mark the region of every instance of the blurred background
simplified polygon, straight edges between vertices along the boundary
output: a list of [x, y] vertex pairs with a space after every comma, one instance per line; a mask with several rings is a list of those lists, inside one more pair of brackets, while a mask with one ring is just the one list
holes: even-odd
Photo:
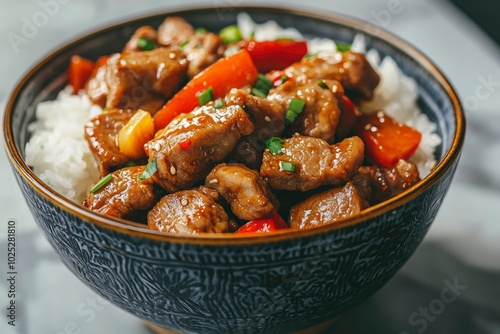
[[[419, 1], [405, 0], [335, 0], [307, 1], [307, 9], [302, 1], [275, 1], [274, 6], [283, 5], [321, 12], [337, 12], [366, 20], [405, 39], [428, 55], [443, 71], [457, 90], [466, 110], [468, 125], [467, 137], [458, 171], [438, 216], [426, 238], [412, 258], [388, 284], [368, 300], [339, 319], [327, 333], [500, 333], [500, 224], [498, 212], [500, 196], [500, 32], [494, 0], [456, 1], [436, 0]], [[100, 299], [65, 268], [37, 228], [14, 180], [5, 153], [1, 149], [0, 156], [0, 294], [0, 333], [41, 334], [150, 333], [139, 320]], [[25, 72], [38, 60], [58, 46], [82, 34], [127, 18], [197, 5], [201, 5], [229, 10], [238, 5], [266, 3], [237, 0], [212, 0], [208, 1], [172, 0], [115, 1], [109, 0], [0, 0], [0, 36], [2, 43], [0, 50], [0, 97], [1, 115], [9, 93]], [[18, 246], [17, 316], [16, 327], [7, 325], [6, 226], [9, 220], [16, 221]], [[454, 291], [454, 301], [442, 303], [445, 289]], [[39, 22], [35, 29], [27, 31], [28, 22]], [[397, 14], [390, 9], [397, 5]]]

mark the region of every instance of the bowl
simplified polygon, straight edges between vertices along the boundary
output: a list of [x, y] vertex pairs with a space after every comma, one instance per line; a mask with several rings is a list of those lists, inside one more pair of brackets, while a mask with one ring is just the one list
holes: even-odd
[[[28, 72], [13, 91], [7, 104], [4, 121], [4, 142], [15, 176], [35, 220], [66, 266], [84, 283], [109, 301], [142, 319], [158, 332], [167, 331], [198, 333], [285, 333], [303, 330], [306, 334], [321, 329], [347, 309], [364, 300], [387, 282], [409, 258], [423, 239], [438, 211], [455, 172], [464, 138], [464, 116], [456, 93], [438, 68], [418, 50], [391, 34], [357, 20], [333, 14], [320, 14], [291, 9], [254, 7], [233, 8], [222, 13], [217, 7], [182, 10], [140, 18], [112, 26], [87, 35], [60, 48], [46, 57]], [[406, 75], [415, 79], [419, 92], [418, 105], [435, 122], [443, 143], [436, 150], [437, 165], [429, 175], [408, 190], [353, 217], [339, 223], [306, 230], [296, 230], [263, 235], [202, 235], [194, 236], [168, 235], [147, 229], [142, 225], [93, 213], [81, 205], [69, 201], [42, 182], [25, 163], [25, 145], [29, 138], [28, 124], [34, 120], [36, 103], [54, 98], [67, 84], [66, 68], [72, 55], [77, 54], [91, 59], [120, 50], [134, 30], [143, 25], [158, 26], [167, 15], [180, 15], [195, 25], [215, 31], [234, 22], [239, 11], [246, 11], [257, 22], [274, 20], [284, 27], [294, 26], [307, 36], [320, 36], [350, 43], [357, 32], [365, 35], [368, 48], [375, 48], [382, 56], [391, 55]]]

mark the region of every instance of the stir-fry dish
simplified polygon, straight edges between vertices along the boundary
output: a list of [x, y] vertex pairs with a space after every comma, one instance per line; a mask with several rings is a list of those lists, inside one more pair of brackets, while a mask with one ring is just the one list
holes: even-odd
[[362, 53], [352, 52], [346, 44], [334, 51], [310, 54], [306, 41], [286, 39], [263, 41], [244, 39], [237, 26], [229, 26], [218, 32], [211, 32], [201, 27], [194, 27], [180, 17], [169, 17], [156, 29], [146, 25], [136, 31], [120, 53], [104, 55], [94, 62], [74, 55], [69, 68], [69, 82], [75, 93], [82, 89], [94, 103], [105, 111], [85, 124], [85, 138], [97, 161], [101, 176], [89, 189], [84, 205], [94, 212], [146, 224], [149, 228], [165, 233], [197, 234], [202, 233], [267, 233], [284, 229], [305, 229], [334, 223], [354, 216], [370, 206], [381, 202], [405, 190], [420, 180], [418, 168], [408, 160], [420, 144], [421, 134], [414, 129], [395, 121], [381, 110], [361, 114], [358, 105], [371, 99], [381, 79]]

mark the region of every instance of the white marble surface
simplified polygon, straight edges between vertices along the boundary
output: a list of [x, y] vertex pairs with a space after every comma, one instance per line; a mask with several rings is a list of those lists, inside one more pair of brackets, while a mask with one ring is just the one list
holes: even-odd
[[[456, 88], [466, 108], [468, 121], [468, 133], [459, 169], [438, 216], [424, 242], [403, 269], [380, 291], [337, 323], [329, 332], [376, 333], [500, 333], [500, 224], [497, 210], [500, 198], [500, 49], [473, 24], [446, 1], [378, 0], [351, 1], [347, 0], [307, 2], [309, 10], [335, 11], [371, 21], [406, 39], [429, 55], [446, 74]], [[41, 334], [80, 333], [149, 333], [138, 320], [113, 306], [96, 299], [95, 294], [74, 277], [62, 264], [35, 225], [9, 168], [4, 150], [0, 154], [1, 181], [0, 188], [0, 333]], [[244, 2], [240, 0], [182, 1], [43, 0], [15, 1], [0, 0], [0, 36], [2, 40], [0, 51], [0, 101], [4, 100], [15, 83], [34, 62], [56, 46], [91, 29], [127, 17], [195, 4], [224, 7], [228, 9]], [[8, 326], [5, 314], [7, 305], [6, 264], [6, 225], [9, 220], [16, 220], [18, 245], [17, 327]], [[20, 44], [15, 47], [9, 42], [9, 33], [21, 34], [25, 20], [30, 20], [43, 10], [43, 4], [59, 1], [58, 9], [53, 8], [48, 20]], [[437, 308], [443, 289], [454, 282], [460, 285], [456, 299], [443, 309]], [[283, 4], [304, 7], [304, 1], [273, 1], [274, 5]], [[394, 2], [399, 4], [394, 14], [386, 15]], [[429, 315], [423, 314], [431, 306]]]

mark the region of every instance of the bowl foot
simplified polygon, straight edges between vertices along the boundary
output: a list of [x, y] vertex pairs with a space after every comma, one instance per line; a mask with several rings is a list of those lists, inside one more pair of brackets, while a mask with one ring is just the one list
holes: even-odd
[[147, 328], [148, 327], [153, 333], [158, 334], [181, 334], [183, 333], [164, 328], [147, 321], [143, 321]]
[[[320, 333], [329, 327], [335, 322], [337, 318], [335, 318], [308, 328], [297, 331], [292, 332], [289, 334], [318, 334]], [[179, 332], [164, 328], [147, 321], [143, 321], [148, 328], [155, 334], [183, 334]]]

